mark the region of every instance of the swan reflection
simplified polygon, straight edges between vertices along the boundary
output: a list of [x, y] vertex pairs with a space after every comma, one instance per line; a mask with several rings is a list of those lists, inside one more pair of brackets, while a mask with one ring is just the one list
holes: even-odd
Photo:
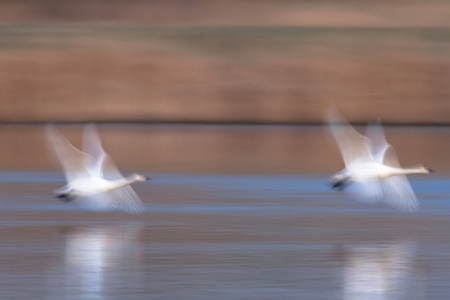
[[414, 300], [420, 290], [419, 287], [415, 282], [417, 278], [414, 272], [413, 264], [415, 253], [414, 252], [415, 244], [408, 242], [403, 242], [399, 243], [382, 245], [365, 245], [350, 247], [348, 257], [346, 254], [346, 262], [344, 272], [344, 279], [343, 298], [346, 300], [367, 299], [371, 300], [386, 299], [412, 299], [406, 296], [413, 296]]
[[[119, 277], [127, 267], [139, 266], [142, 259], [142, 250], [137, 240], [137, 238], [142, 226], [135, 224], [123, 224], [114, 226], [102, 225], [78, 229], [67, 234], [66, 238], [64, 260], [64, 266], [65, 281], [64, 285], [66, 289], [65, 294], [75, 295], [82, 299], [104, 299], [104, 293], [108, 288], [116, 286], [121, 281]], [[132, 269], [124, 273], [128, 276], [137, 269]], [[118, 269], [118, 273], [113, 271]]]

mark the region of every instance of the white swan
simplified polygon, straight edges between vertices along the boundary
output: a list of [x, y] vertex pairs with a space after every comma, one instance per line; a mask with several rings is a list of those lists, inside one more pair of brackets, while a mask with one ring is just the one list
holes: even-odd
[[346, 188], [352, 182], [357, 184], [356, 195], [358, 200], [374, 202], [382, 200], [393, 207], [404, 210], [413, 211], [417, 209], [419, 204], [413, 191], [405, 175], [410, 174], [427, 174], [433, 171], [422, 166], [404, 169], [400, 167], [396, 154], [392, 146], [387, 143], [381, 124], [378, 122], [367, 127], [365, 136], [359, 133], [333, 109], [328, 112], [328, 119], [332, 133], [344, 160], [345, 168], [331, 177], [333, 187], [342, 190]]
[[47, 125], [47, 137], [56, 154], [63, 169], [68, 183], [64, 187], [54, 192], [57, 197], [69, 201], [76, 198], [85, 205], [94, 210], [123, 210], [131, 212], [139, 212], [143, 210], [143, 205], [139, 197], [129, 185], [134, 182], [139, 181], [144, 181], [150, 179], [145, 176], [138, 174], [132, 174], [131, 176], [124, 178], [115, 165], [110, 156], [106, 154], [102, 147], [96, 130], [94, 125], [86, 125], [84, 130], [82, 146], [83, 152], [77, 149], [52, 125]]

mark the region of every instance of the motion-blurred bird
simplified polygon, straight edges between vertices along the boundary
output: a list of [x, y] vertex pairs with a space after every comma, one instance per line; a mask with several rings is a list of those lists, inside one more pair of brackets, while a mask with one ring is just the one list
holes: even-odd
[[144, 206], [139, 197], [130, 186], [131, 183], [138, 181], [145, 181], [149, 179], [145, 176], [138, 174], [133, 174], [127, 177], [123, 177], [108, 154], [102, 148], [101, 143], [94, 125], [85, 125], [82, 146], [83, 152], [77, 149], [52, 125], [47, 125], [47, 137], [56, 154], [63, 169], [68, 183], [62, 188], [55, 191], [55, 195], [59, 198], [69, 201], [75, 198], [83, 204], [92, 209], [97, 210], [122, 210], [130, 212], [138, 212], [142, 211]]
[[331, 177], [332, 187], [341, 190], [345, 189], [350, 183], [356, 183], [356, 197], [358, 200], [372, 202], [383, 201], [396, 208], [404, 210], [413, 211], [417, 209], [419, 204], [405, 174], [427, 174], [433, 171], [422, 166], [411, 168], [401, 168], [396, 155], [394, 148], [386, 141], [382, 127], [379, 122], [368, 126], [366, 130], [366, 136], [359, 133], [344, 119], [340, 115], [335, 109], [328, 111], [328, 119], [332, 133], [342, 155], [345, 164], [345, 168]]

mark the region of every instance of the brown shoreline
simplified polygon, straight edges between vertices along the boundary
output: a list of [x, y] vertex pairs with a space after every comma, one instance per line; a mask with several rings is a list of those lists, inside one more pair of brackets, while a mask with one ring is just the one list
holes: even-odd
[[[112, 156], [120, 169], [126, 171], [140, 171], [151, 174], [160, 172], [179, 173], [254, 174], [330, 174], [344, 167], [337, 146], [325, 126], [302, 127], [288, 126], [184, 126], [102, 124], [97, 126], [105, 150]], [[438, 171], [438, 175], [450, 171], [450, 160], [448, 160], [448, 149], [450, 149], [450, 129], [446, 127], [385, 127], [388, 141], [395, 147], [402, 166], [413, 166], [421, 164]], [[46, 145], [45, 126], [0, 126], [0, 170], [8, 171], [47, 170], [61, 171], [60, 166], [54, 161]], [[82, 125], [57, 125], [63, 134], [78, 148], [81, 143]]]

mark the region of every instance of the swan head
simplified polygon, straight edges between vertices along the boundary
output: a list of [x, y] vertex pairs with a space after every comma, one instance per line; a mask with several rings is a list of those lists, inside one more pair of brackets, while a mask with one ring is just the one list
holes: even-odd
[[425, 173], [427, 174], [431, 173], [435, 173], [436, 171], [431, 169], [427, 167], [423, 167]]
[[133, 177], [135, 181], [147, 181], [151, 180], [151, 178], [147, 176], [140, 174], [134, 174]]

